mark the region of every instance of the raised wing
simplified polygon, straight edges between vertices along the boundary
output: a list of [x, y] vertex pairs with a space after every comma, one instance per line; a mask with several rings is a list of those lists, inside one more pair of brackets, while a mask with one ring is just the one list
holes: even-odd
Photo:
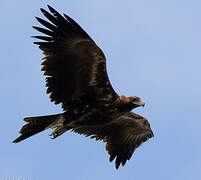
[[45, 57], [42, 62], [44, 74], [48, 76], [46, 79], [47, 93], [50, 93], [50, 99], [57, 104], [61, 103], [64, 110], [68, 109], [72, 102], [76, 102], [82, 100], [91, 102], [96, 101], [113, 101], [116, 99], [117, 95], [110, 84], [106, 70], [106, 60], [102, 51], [82, 28], [72, 19], [66, 15], [62, 16], [55, 10], [52, 7], [48, 6], [50, 13], [43, 9], [40, 10], [43, 14], [51, 23], [48, 22], [38, 17], [35, 18], [46, 28], [43, 28], [34, 26], [33, 28], [46, 35], [44, 36], [33, 36], [44, 41], [40, 42], [35, 42], [44, 53]]
[[132, 155], [136, 148], [140, 146], [143, 142], [147, 141], [150, 138], [154, 136], [149, 123], [144, 117], [139, 115], [132, 112], [129, 112], [122, 116], [117, 119], [114, 120], [109, 123], [97, 126], [91, 127], [93, 126], [75, 128], [72, 130], [80, 134], [84, 134], [86, 136], [91, 136], [89, 137], [94, 138], [97, 140], [102, 140], [105, 142], [107, 142], [106, 146], [106, 150], [107, 150], [110, 156], [110, 161], [113, 161], [116, 157], [116, 162], [115, 162], [117, 170], [119, 168], [120, 164], [125, 165], [126, 161], [130, 159]]

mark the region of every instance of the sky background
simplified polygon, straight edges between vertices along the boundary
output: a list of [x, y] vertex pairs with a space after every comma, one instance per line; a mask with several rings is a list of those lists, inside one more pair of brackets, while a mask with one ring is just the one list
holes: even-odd
[[[57, 179], [94, 180], [112, 179], [117, 180], [143, 180], [147, 179], [160, 180], [180, 180], [201, 179], [201, 114], [201, 0], [170, 0], [166, 1], [160, 0], [127, 0], [123, 1], [109, 0], [76, 0], [60, 1], [36, 0], [32, 1], [22, 0], [0, 0], [0, 7], [0, 53], [0, 81], [1, 85], [0, 92], [1, 123], [0, 138], [1, 145], [0, 152], [0, 179], [9, 178], [22, 178], [32, 180], [53, 180]], [[146, 103], [145, 107], [134, 110], [144, 116], [150, 121], [155, 137], [147, 142], [137, 149], [132, 158], [124, 167], [120, 167], [118, 171], [114, 168], [114, 163], [109, 163], [109, 157], [104, 148], [105, 144], [101, 142], [96, 142], [88, 138], [69, 132], [55, 140], [51, 140], [48, 135], [50, 131], [43, 132], [18, 144], [13, 144], [12, 140], [19, 136], [18, 131], [24, 123], [22, 119], [28, 116], [34, 116], [58, 113], [62, 111], [61, 107], [50, 102], [45, 87], [45, 78], [40, 70], [42, 54], [38, 47], [32, 43], [31, 35], [38, 35], [39, 33], [32, 29], [32, 25], [38, 25], [33, 16], [43, 17], [39, 10], [42, 6], [45, 10], [48, 3], [61, 13], [65, 13], [78, 22], [90, 35], [104, 52], [107, 58], [107, 66], [109, 76], [114, 89], [120, 94], [140, 96]]]

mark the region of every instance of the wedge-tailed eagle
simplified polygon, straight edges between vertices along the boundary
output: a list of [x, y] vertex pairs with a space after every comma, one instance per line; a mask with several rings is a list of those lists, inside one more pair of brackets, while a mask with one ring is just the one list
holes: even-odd
[[35, 42], [44, 53], [42, 65], [42, 70], [46, 76], [46, 80], [47, 92], [50, 96], [51, 101], [57, 104], [61, 103], [64, 112], [60, 114], [36, 117], [23, 118], [26, 123], [21, 129], [19, 137], [12, 142], [17, 143], [46, 129], [51, 128], [52, 130], [51, 137], [55, 138], [67, 131], [71, 130], [77, 133], [106, 142], [106, 149], [110, 156], [110, 162], [116, 158], [116, 168], [118, 169], [120, 164], [125, 165], [126, 161], [130, 159], [133, 153], [138, 146], [154, 136], [147, 119], [130, 111], [138, 106], [144, 106], [144, 102], [140, 98], [135, 96], [127, 97], [118, 95], [111, 86], [106, 70], [106, 58], [102, 51], [90, 37], [75, 21], [65, 14], [62, 17], [53, 7], [48, 6], [50, 13], [41, 8], [43, 14], [49, 21], [49, 22], [37, 17], [36, 18], [45, 28], [33, 26], [34, 29], [44, 34], [44, 36], [33, 36], [43, 41]]

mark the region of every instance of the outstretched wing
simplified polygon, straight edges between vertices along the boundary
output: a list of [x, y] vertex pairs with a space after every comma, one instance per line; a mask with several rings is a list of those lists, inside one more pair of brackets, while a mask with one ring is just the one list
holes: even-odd
[[126, 161], [130, 159], [132, 155], [136, 148], [140, 146], [143, 142], [147, 141], [150, 138], [154, 136], [149, 123], [144, 117], [139, 115], [132, 112], [129, 112], [122, 116], [117, 119], [116, 119], [109, 123], [98, 126], [90, 127], [82, 127], [74, 128], [73, 131], [86, 136], [91, 136], [89, 137], [94, 138], [97, 140], [102, 140], [105, 142], [107, 142], [106, 146], [106, 150], [107, 150], [110, 156], [110, 161], [113, 161], [116, 157], [116, 162], [115, 162], [117, 170], [119, 168], [120, 164], [125, 165]]
[[44, 36], [32, 36], [44, 41], [39, 42], [35, 42], [44, 53], [45, 57], [42, 62], [44, 74], [48, 76], [46, 79], [47, 93], [50, 93], [50, 99], [57, 104], [62, 103], [62, 107], [66, 110], [72, 102], [83, 99], [86, 101], [108, 101], [116, 99], [117, 95], [110, 84], [106, 70], [106, 60], [102, 51], [82, 28], [72, 19], [66, 15], [62, 16], [55, 10], [52, 7], [48, 6], [50, 13], [43, 9], [41, 9], [42, 14], [51, 22], [48, 22], [38, 17], [35, 18], [46, 28], [44, 28], [33, 26], [33, 28], [46, 35]]
[[118, 169], [121, 163], [124, 166], [127, 160], [131, 160], [130, 159], [136, 148], [140, 146], [143, 142], [147, 141], [150, 138], [154, 136], [149, 123], [144, 117], [134, 113], [130, 112], [125, 115], [121, 116], [119, 119], [120, 123], [118, 124], [122, 124], [121, 128], [118, 133], [115, 132], [112, 136], [107, 139], [106, 149], [110, 155], [110, 161], [113, 161], [116, 157], [115, 165], [116, 163], [116, 168]]

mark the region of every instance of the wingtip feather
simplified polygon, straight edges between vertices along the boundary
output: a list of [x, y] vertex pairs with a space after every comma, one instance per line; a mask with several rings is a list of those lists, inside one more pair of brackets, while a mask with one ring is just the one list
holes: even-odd
[[52, 12], [53, 13], [54, 12], [58, 12], [56, 10], [49, 5], [47, 5], [47, 6], [51, 13]]

